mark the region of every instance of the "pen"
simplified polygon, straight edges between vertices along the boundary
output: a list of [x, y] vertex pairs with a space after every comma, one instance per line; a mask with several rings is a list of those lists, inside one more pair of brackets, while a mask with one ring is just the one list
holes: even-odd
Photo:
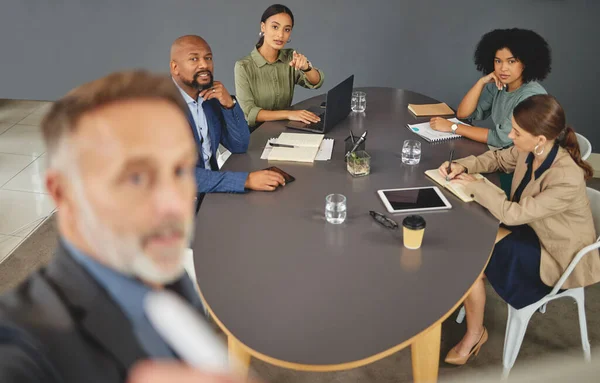
[[451, 166], [453, 159], [454, 149], [452, 149], [450, 153], [450, 157], [448, 166], [447, 171], [446, 181], [449, 181], [449, 176], [451, 172]]
[[274, 147], [292, 148], [294, 148], [296, 147], [292, 145], [282, 144], [274, 143], [270, 143], [271, 146]]
[[360, 144], [364, 141], [366, 137], [368, 132], [366, 131], [365, 131], [356, 142], [351, 150], [348, 153], [347, 152], [345, 157], [348, 158], [350, 155], [352, 153], [357, 149]]
[[353, 145], [355, 144], [355, 140], [353, 132], [351, 129], [349, 129], [350, 133], [350, 135], [351, 141]]

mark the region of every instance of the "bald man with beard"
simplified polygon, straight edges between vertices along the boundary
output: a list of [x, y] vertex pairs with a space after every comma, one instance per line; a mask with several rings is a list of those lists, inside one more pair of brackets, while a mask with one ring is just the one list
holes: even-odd
[[249, 173], [245, 172], [221, 172], [218, 167], [216, 157], [219, 143], [233, 153], [245, 153], [248, 147], [250, 131], [241, 108], [235, 99], [220, 82], [213, 79], [214, 68], [212, 51], [207, 42], [199, 36], [187, 35], [175, 40], [171, 48], [170, 73], [189, 109], [187, 119], [197, 144], [199, 159], [195, 170], [200, 203], [205, 193], [224, 192], [242, 193], [248, 190], [272, 191], [285, 183], [284, 178], [276, 172], [264, 170]]

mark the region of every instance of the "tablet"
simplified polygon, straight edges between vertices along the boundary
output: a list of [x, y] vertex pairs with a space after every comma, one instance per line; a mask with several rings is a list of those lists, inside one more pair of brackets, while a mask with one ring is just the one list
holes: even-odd
[[378, 190], [378, 194], [389, 213], [397, 213], [449, 209], [453, 207], [437, 187], [431, 186], [425, 187], [406, 188], [396, 189], [390, 189]]

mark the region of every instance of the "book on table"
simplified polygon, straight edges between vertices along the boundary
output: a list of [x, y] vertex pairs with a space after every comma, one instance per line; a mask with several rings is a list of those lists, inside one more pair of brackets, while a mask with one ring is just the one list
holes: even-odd
[[439, 103], [435, 104], [408, 104], [408, 108], [415, 116], [420, 117], [447, 116], [451, 116], [455, 114], [453, 110], [445, 103]]
[[281, 133], [277, 140], [277, 144], [291, 146], [293, 147], [273, 147], [268, 156], [269, 161], [309, 162], [310, 163], [314, 162], [322, 142], [324, 138], [323, 134], [288, 133], [287, 133]]
[[[467, 194], [463, 185], [450, 181], [446, 181], [446, 179], [440, 174], [438, 169], [433, 169], [425, 171], [425, 175], [432, 179], [432, 180], [452, 193], [462, 200], [464, 202], [470, 202], [474, 201], [474, 198]], [[469, 174], [479, 180], [483, 179], [487, 183], [493, 186], [497, 189], [504, 193], [499, 187], [494, 184], [481, 174], [478, 173], [474, 174]]]
[[[461, 138], [462, 136], [458, 134], [451, 132], [445, 132], [437, 131], [432, 128], [431, 127], [429, 122], [423, 122], [425, 123], [413, 124], [406, 124], [407, 128], [411, 130], [414, 133], [420, 136], [430, 143], [434, 143], [448, 140], [453, 139]], [[462, 122], [455, 118], [447, 120], [453, 123], [458, 124], [469, 126], [469, 125]]]

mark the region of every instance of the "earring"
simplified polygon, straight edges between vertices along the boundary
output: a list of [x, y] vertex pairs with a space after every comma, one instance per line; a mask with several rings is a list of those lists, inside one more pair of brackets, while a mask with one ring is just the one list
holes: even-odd
[[293, 40], [290, 39], [286, 41], [288, 42], [286, 43], [289, 43]]
[[260, 31], [262, 32], [259, 32], [259, 37], [264, 37], [264, 32]]
[[540, 151], [538, 154], [539, 144], [535, 146], [533, 151], [535, 155], [540, 156], [543, 154], [545, 149], [542, 147], [541, 153]]

